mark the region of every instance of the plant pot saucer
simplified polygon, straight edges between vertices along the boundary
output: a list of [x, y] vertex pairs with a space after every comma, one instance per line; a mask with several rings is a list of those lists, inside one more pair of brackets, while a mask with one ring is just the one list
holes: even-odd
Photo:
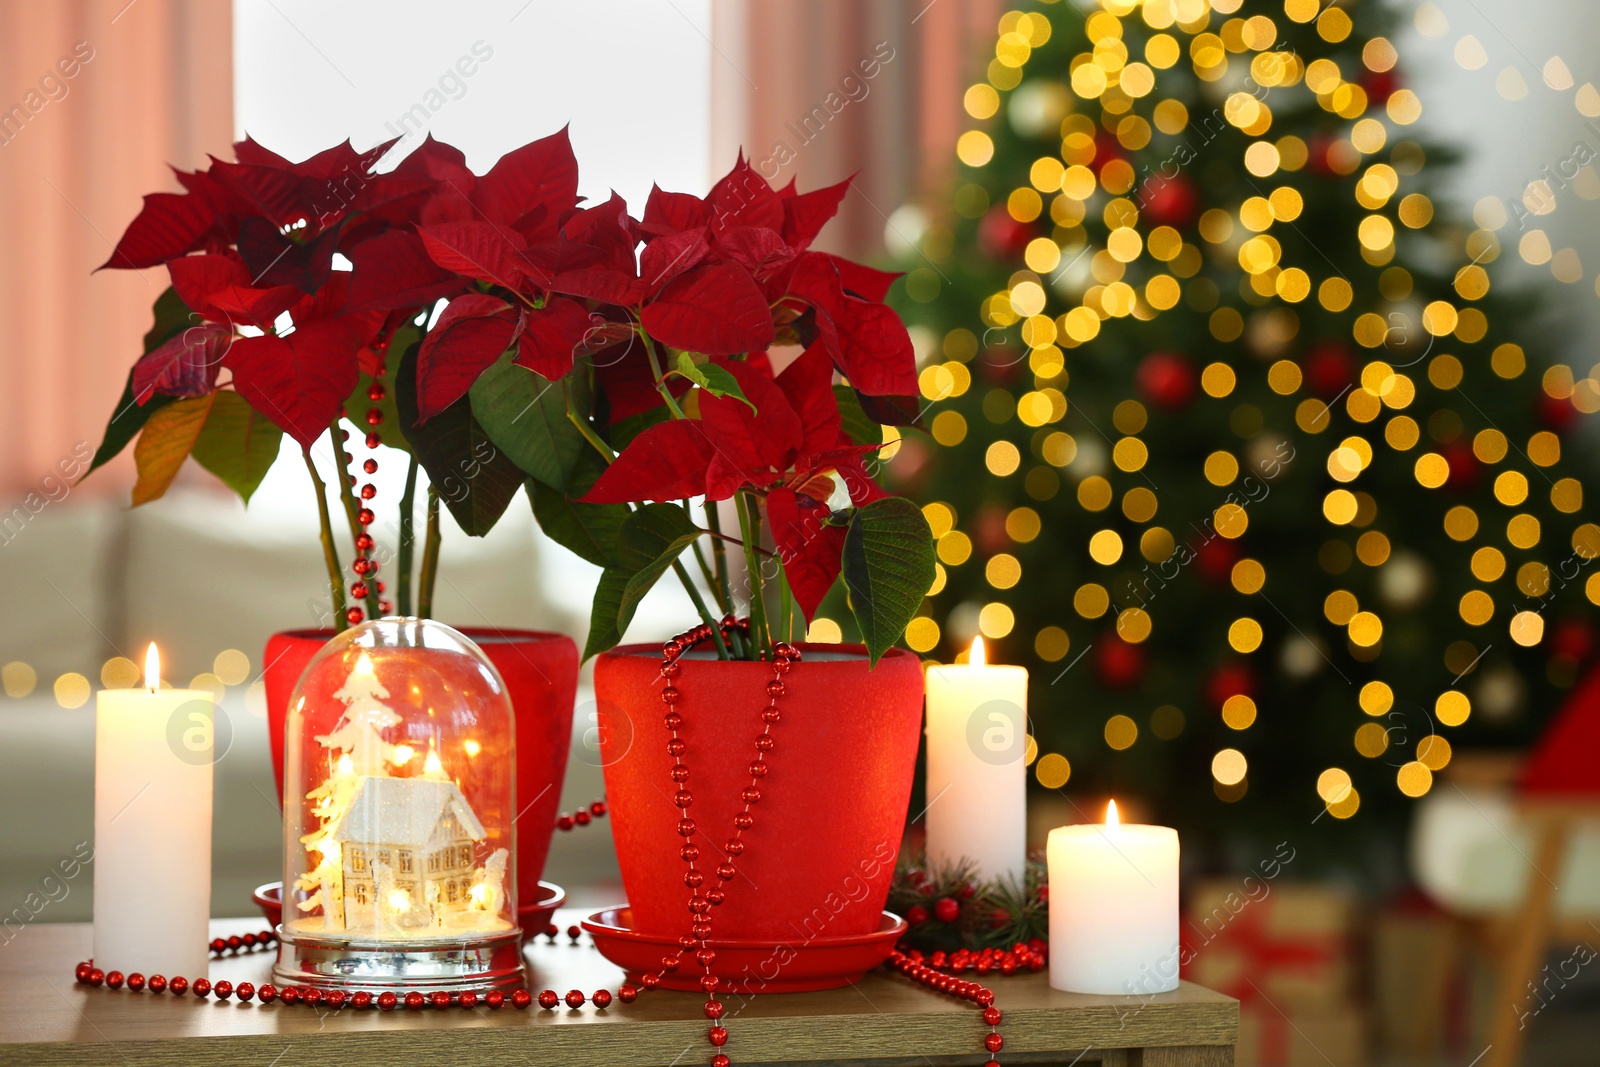
[[[551, 882], [539, 881], [540, 894], [538, 900], [520, 903], [518, 910], [518, 923], [522, 930], [525, 942], [531, 942], [533, 938], [545, 934], [554, 911], [565, 903], [566, 895], [563, 888]], [[282, 882], [276, 880], [257, 887], [251, 896], [274, 929], [281, 924], [282, 910]]]
[[[706, 944], [718, 953], [714, 973], [723, 981], [718, 993], [750, 994], [825, 990], [853, 984], [883, 962], [907, 929], [906, 921], [885, 910], [876, 930], [867, 934], [807, 937], [800, 929], [788, 940], [711, 938]], [[630, 982], [637, 982], [642, 974], [659, 970], [662, 958], [679, 950], [678, 937], [632, 930], [632, 910], [626, 905], [597, 911], [582, 922], [603, 957], [624, 969]], [[697, 992], [702, 971], [688, 955], [679, 972], [661, 975], [660, 989]]]

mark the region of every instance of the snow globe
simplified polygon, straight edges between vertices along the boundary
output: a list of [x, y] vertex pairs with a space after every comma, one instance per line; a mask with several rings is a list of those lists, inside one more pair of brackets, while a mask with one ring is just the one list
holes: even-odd
[[336, 636], [310, 660], [291, 698], [286, 722], [284, 791], [285, 887], [276, 982], [330, 989], [419, 992], [518, 987], [522, 979], [516, 893], [513, 709], [502, 678], [479, 647], [455, 629], [427, 619], [390, 617], [368, 621]]

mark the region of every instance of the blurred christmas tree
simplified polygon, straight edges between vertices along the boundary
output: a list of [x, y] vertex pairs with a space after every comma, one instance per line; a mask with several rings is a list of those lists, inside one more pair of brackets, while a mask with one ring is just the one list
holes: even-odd
[[968, 89], [955, 192], [936, 208], [904, 210], [892, 230], [915, 235], [897, 305], [920, 330], [931, 444], [910, 439], [892, 467], [919, 494], [939, 542], [940, 580], [907, 638], [916, 650], [949, 661], [980, 631], [1003, 659], [1030, 667], [1036, 782], [1082, 796], [1110, 790], [1146, 798], [1179, 826], [1302, 826], [1325, 805], [1335, 819], [1397, 817], [1451, 759], [1452, 746], [1526, 742], [1590, 656], [1600, 592], [1600, 530], [1580, 515], [1593, 474], [1563, 457], [1563, 435], [1600, 401], [1595, 380], [1549, 360], [1527, 334], [1528, 308], [1489, 286], [1501, 237], [1453, 218], [1429, 197], [1444, 153], [1413, 135], [1423, 105], [1399, 68], [1386, 10], [1375, 2], [1107, 0], [1094, 9], [1052, 2], [1005, 14], [985, 81]]

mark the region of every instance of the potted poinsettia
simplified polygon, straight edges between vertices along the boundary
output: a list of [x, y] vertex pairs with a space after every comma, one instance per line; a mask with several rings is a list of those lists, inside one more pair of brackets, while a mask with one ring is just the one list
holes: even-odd
[[[458, 150], [430, 139], [386, 173], [377, 168], [392, 141], [361, 153], [344, 143], [295, 164], [248, 139], [235, 145], [235, 159], [177, 175], [184, 192], [149, 195], [104, 267], [166, 269], [172, 283], [154, 304], [155, 319], [90, 469], [100, 467], [132, 442], [138, 474], [132, 500], [139, 506], [163, 496], [187, 458], [214, 473], [247, 503], [290, 435], [302, 453], [318, 509], [329, 593], [329, 621], [340, 627], [392, 612], [431, 616], [443, 505], [470, 535], [485, 534], [521, 487], [524, 475], [458, 417], [440, 417], [425, 428], [402, 421], [402, 410], [414, 393], [401, 378], [401, 359], [418, 348], [436, 301], [465, 294], [473, 283], [431, 260], [417, 230], [420, 223], [474, 217], [548, 236], [578, 201], [576, 163], [564, 131], [508, 154], [486, 175], [473, 175]], [[579, 665], [574, 642], [559, 633], [462, 627], [482, 645], [505, 679], [517, 710], [519, 794], [530, 799], [519, 821], [519, 898], [525, 910], [541, 898], [539, 882], [559, 801]], [[305, 664], [335, 631], [326, 627], [277, 633], [269, 640], [263, 662], [275, 771], [282, 785], [284, 726], [289, 696]], [[386, 503], [359, 474], [375, 472], [380, 444], [401, 450], [408, 469], [393, 543], [373, 523]], [[428, 475], [425, 529], [413, 528], [420, 469]], [[336, 472], [330, 486], [312, 462], [313, 452]]]
[[[859, 935], [877, 928], [906, 811], [920, 722], [922, 679], [917, 657], [892, 648], [928, 590], [934, 571], [929, 529], [913, 503], [886, 495], [872, 480], [885, 424], [908, 424], [916, 414], [914, 357], [904, 326], [881, 299], [894, 277], [809, 247], [848, 190], [848, 182], [809, 193], [774, 189], [743, 160], [704, 197], [654, 190], [637, 221], [616, 198], [569, 216], [554, 247], [532, 245], [513, 230], [478, 219], [417, 228], [432, 258], [476, 282], [476, 289], [453, 299], [417, 352], [416, 385], [422, 423], [463, 403], [491, 441], [527, 472], [534, 511], [547, 535], [601, 567], [585, 655], [599, 655], [595, 674], [612, 826], [636, 931], [686, 934], [684, 855], [703, 855], [720, 880], [745, 874], [696, 904], [716, 907], [718, 937], [788, 937], [803, 919], [817, 936]], [[643, 595], [674, 569], [702, 616], [698, 633], [662, 646], [615, 647]], [[863, 646], [804, 647], [775, 690], [775, 669], [842, 574]], [[748, 611], [749, 626], [723, 627], [720, 619]]]
[[[586, 655], [599, 655], [596, 677], [614, 832], [637, 927], [681, 934], [683, 825], [730, 835], [710, 845], [768, 892], [717, 891], [723, 936], [769, 936], [805, 915], [818, 936], [860, 934], [877, 926], [904, 820], [920, 721], [921, 675], [917, 658], [893, 647], [933, 578], [930, 534], [916, 506], [881, 492], [872, 478], [885, 426], [915, 421], [917, 379], [906, 329], [881, 300], [894, 277], [809, 247], [848, 190], [848, 182], [806, 194], [771, 187], [743, 161], [705, 197], [655, 190], [637, 220], [618, 197], [583, 207], [565, 132], [513, 151], [481, 177], [467, 170], [459, 152], [430, 139], [387, 174], [345, 146], [295, 165], [244, 141], [236, 161], [180, 177], [188, 193], [152, 196], [108, 266], [166, 265], [174, 281], [97, 461], [102, 462], [139, 434], [140, 500], [157, 497], [189, 454], [247, 496], [275, 451], [278, 431], [291, 433], [306, 454], [322, 517], [323, 545], [336, 604], [343, 591], [328, 493], [308, 459], [327, 426], [355, 557], [348, 621], [395, 608], [428, 610], [441, 502], [472, 535], [490, 529], [523, 485], [546, 534], [601, 567]], [[394, 560], [378, 558], [372, 488], [356, 479], [341, 417], [366, 425], [367, 443], [405, 448], [410, 463]], [[672, 570], [702, 618], [664, 667], [659, 646], [615, 648], [643, 595]], [[864, 645], [793, 648], [841, 575]], [[411, 512], [419, 468], [428, 475], [428, 525], [417, 582]], [[246, 417], [256, 439], [211, 419], [222, 405]]]

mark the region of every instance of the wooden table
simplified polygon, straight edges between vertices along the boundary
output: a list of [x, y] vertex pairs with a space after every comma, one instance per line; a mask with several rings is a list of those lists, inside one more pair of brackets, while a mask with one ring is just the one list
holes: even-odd
[[[556, 1064], [566, 1067], [637, 1067], [704, 1064], [711, 1057], [699, 995], [658, 991], [606, 1010], [512, 1010], [338, 1011], [96, 989], [76, 984], [72, 967], [90, 954], [91, 930], [87, 924], [39, 924], [25, 928], [0, 949], [0, 1065], [92, 1064], [113, 1067], [176, 1065], [259, 1067], [337, 1064], [388, 1067], [443, 1063], [457, 1067]], [[879, 970], [852, 988], [741, 999], [725, 996], [730, 1039], [725, 1050], [736, 1064], [982, 1064], [984, 1027], [976, 1009]], [[1006, 1045], [999, 1058], [1004, 1064], [1100, 1064], [1104, 1067], [1231, 1067], [1237, 1030], [1237, 1001], [1193, 984], [1151, 998], [1075, 995], [1052, 991], [1043, 973], [993, 979]], [[616, 989], [621, 972], [601, 958], [586, 936], [575, 946], [563, 935], [558, 945], [542, 941], [526, 950], [532, 989]], [[211, 980], [268, 981], [271, 952], [212, 961]], [[214, 921], [213, 934], [241, 933], [263, 928], [260, 920]], [[582, 917], [573, 910], [556, 916], [563, 929]]]

